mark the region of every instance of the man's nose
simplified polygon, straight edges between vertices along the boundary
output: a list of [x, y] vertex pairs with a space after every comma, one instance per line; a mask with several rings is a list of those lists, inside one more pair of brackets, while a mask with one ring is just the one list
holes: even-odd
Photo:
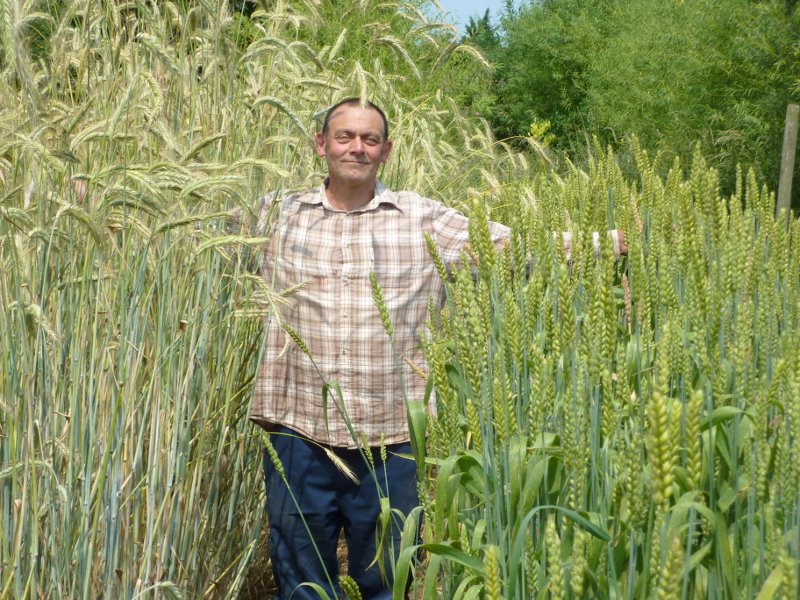
[[363, 152], [364, 147], [363, 142], [360, 137], [357, 136], [352, 139], [351, 144], [351, 150], [358, 153]]

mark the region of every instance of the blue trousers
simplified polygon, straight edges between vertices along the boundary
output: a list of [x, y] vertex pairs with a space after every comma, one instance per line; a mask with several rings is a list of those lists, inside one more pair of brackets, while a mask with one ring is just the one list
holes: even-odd
[[264, 460], [270, 554], [279, 600], [319, 599], [319, 595], [310, 587], [300, 585], [305, 582], [317, 583], [332, 598], [344, 598], [338, 585], [339, 567], [336, 554], [339, 535], [343, 528], [348, 551], [348, 573], [356, 582], [365, 600], [391, 599], [392, 576], [391, 569], [400, 549], [401, 520], [393, 515], [390, 534], [385, 543], [386, 579], [382, 578], [378, 565], [369, 566], [376, 554], [380, 497], [389, 498], [390, 506], [406, 515], [419, 504], [416, 482], [416, 465], [414, 460], [397, 456], [411, 453], [410, 443], [387, 445], [387, 461], [383, 463], [378, 447], [371, 450], [375, 474], [357, 449], [328, 448], [354, 471], [358, 483], [351, 480], [334, 464], [323, 448], [283, 426], [269, 437], [285, 470], [286, 484], [265, 451]]

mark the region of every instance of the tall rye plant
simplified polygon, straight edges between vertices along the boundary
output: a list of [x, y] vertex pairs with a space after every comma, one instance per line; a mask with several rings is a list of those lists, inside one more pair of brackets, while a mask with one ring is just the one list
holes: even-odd
[[[269, 2], [243, 18], [225, 2], [126, 4], [78, 1], [53, 4], [1, 0], [0, 231], [0, 598], [231, 597], [237, 594], [257, 551], [262, 525], [261, 438], [247, 420], [247, 401], [259, 355], [262, 314], [279, 314], [284, 291], [271, 289], [252, 273], [260, 238], [253, 235], [255, 197], [319, 181], [321, 165], [309, 159], [316, 115], [337, 98], [363, 93], [389, 109], [397, 151], [382, 177], [391, 185], [449, 199], [472, 215], [471, 248], [461, 269], [440, 265], [449, 282], [446, 314], [432, 317], [431, 338], [424, 341], [439, 416], [428, 423], [427, 466], [421, 479], [423, 508], [409, 518], [396, 581], [411, 570], [417, 596], [451, 598], [795, 598], [798, 592], [800, 383], [798, 222], [775, 223], [770, 195], [745, 176], [733, 198], [720, 198], [715, 174], [700, 160], [661, 179], [646, 152], [636, 156], [637, 182], [628, 181], [601, 151], [585, 173], [540, 174], [520, 156], [510, 154], [438, 91], [453, 64], [480, 69], [480, 59], [419, 13], [420, 2]], [[623, 227], [632, 249], [626, 262], [615, 263], [608, 245], [594, 258], [589, 231]], [[485, 225], [488, 216], [513, 226], [512, 242], [502, 253], [492, 250]], [[551, 232], [576, 231], [569, 259]], [[422, 555], [414, 545], [415, 524], [424, 515]], [[231, 215], [245, 214], [242, 230], [230, 229]]]

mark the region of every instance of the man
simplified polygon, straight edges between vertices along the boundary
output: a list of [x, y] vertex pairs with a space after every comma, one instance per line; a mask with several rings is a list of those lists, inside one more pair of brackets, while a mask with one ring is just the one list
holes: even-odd
[[[432, 236], [445, 263], [457, 264], [468, 239], [468, 219], [454, 210], [410, 192], [393, 192], [378, 181], [377, 174], [392, 152], [385, 113], [375, 105], [352, 97], [331, 107], [315, 140], [316, 153], [327, 162], [328, 176], [323, 185], [313, 191], [271, 199], [267, 208], [273, 241], [264, 251], [260, 270], [274, 290], [295, 289], [280, 317], [283, 327], [268, 322], [264, 356], [254, 390], [251, 419], [271, 432], [271, 449], [264, 462], [272, 565], [281, 598], [318, 598], [318, 592], [303, 582], [313, 582], [332, 597], [336, 596], [338, 567], [335, 550], [342, 527], [348, 547], [349, 575], [356, 581], [365, 600], [391, 598], [391, 585], [374, 562], [381, 498], [387, 498], [391, 508], [407, 515], [418, 503], [415, 462], [402, 456], [411, 454], [405, 399], [422, 399], [426, 383], [413, 372], [425, 367], [419, 341], [426, 328], [429, 297], [441, 308], [444, 288], [426, 248], [425, 234]], [[394, 329], [392, 340], [385, 332], [372, 295], [370, 276], [373, 272], [382, 289]], [[490, 223], [491, 238], [499, 246], [510, 234], [506, 226]], [[389, 556], [399, 550], [399, 528], [394, 524], [387, 546]], [[343, 463], [353, 471], [352, 479], [340, 468]]]

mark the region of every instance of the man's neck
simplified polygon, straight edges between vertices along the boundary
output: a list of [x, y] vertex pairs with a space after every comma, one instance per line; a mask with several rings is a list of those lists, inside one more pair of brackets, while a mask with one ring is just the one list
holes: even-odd
[[327, 198], [332, 207], [338, 210], [348, 212], [362, 208], [368, 204], [373, 198], [375, 194], [375, 183], [365, 186], [350, 187], [344, 186], [338, 186], [329, 180], [326, 184], [325, 190]]

